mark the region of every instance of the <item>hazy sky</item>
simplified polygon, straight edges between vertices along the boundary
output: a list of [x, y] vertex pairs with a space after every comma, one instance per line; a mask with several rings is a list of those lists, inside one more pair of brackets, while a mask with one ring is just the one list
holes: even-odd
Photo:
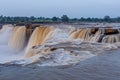
[[120, 0], [0, 0], [0, 14], [7, 16], [39, 16], [50, 17], [57, 16], [59, 17], [64, 14], [68, 15], [68, 16], [73, 18], [74, 17], [102, 17], [106, 15], [110, 15], [111, 17], [115, 17], [120, 16]]

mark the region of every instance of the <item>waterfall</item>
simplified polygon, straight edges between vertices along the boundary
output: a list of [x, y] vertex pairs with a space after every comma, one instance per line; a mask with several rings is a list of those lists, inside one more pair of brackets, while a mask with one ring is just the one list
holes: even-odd
[[4, 25], [0, 31], [0, 44], [5, 45], [7, 45], [11, 36], [11, 33], [13, 29], [14, 28], [10, 25]]
[[[65, 51], [66, 52], [67, 49], [70, 49], [70, 53], [69, 53], [70, 55], [72, 51], [71, 50], [76, 48], [77, 51], [80, 47], [81, 45], [81, 51], [83, 46], [84, 49], [84, 45], [88, 44], [92, 42], [101, 42], [99, 43], [95, 43], [93, 45], [96, 46], [98, 44], [104, 47], [104, 42], [105, 43], [113, 43], [112, 45], [114, 45], [114, 43], [119, 45], [118, 43], [120, 42], [120, 31], [119, 29], [107, 28], [87, 28], [75, 29], [71, 28], [71, 30], [65, 29], [63, 31], [63, 28], [45, 27], [43, 26], [37, 27], [34, 29], [29, 26], [30, 27], [20, 26], [13, 27], [10, 25], [4, 25], [0, 31], [0, 61], [7, 62], [13, 61], [20, 60], [24, 62], [24, 61], [26, 62], [27, 60], [33, 61], [32, 59], [36, 60], [35, 61], [39, 60], [40, 56], [44, 56], [49, 54], [53, 54], [50, 52], [55, 51], [56, 51], [57, 48], [56, 48], [58, 45], [58, 49], [62, 47], [64, 50], [63, 55]], [[59, 53], [54, 52], [56, 53], [54, 54], [58, 54], [57, 58], [59, 59]], [[67, 44], [68, 46], [64, 48]], [[88, 45], [87, 48], [90, 48]], [[71, 45], [68, 44], [72, 43], [71, 44]], [[83, 44], [82, 42], [83, 40]], [[105, 44], [106, 45], [108, 44]], [[68, 47], [70, 48], [67, 48]]]
[[48, 34], [50, 33], [51, 29], [52, 28], [46, 27], [37, 27], [32, 34], [28, 43], [26, 50], [26, 55], [24, 56], [29, 57], [33, 56], [31, 52], [30, 51], [30, 50], [32, 47], [40, 45], [44, 43]]
[[113, 43], [120, 42], [120, 35], [119, 34], [117, 35], [109, 35], [105, 36], [102, 40], [102, 43]]
[[86, 28], [88, 29], [83, 28], [79, 30], [75, 30], [71, 31], [71, 32], [70, 36], [74, 39], [82, 39], [84, 41], [97, 42], [101, 42], [112, 43], [119, 42], [120, 40], [120, 35], [118, 35], [119, 33], [119, 29], [115, 29], [109, 28], [111, 29], [107, 28], [109, 29], [103, 28]]
[[16, 51], [20, 51], [24, 49], [26, 42], [25, 44], [26, 40], [26, 27], [24, 26], [20, 26], [22, 27], [16, 27], [13, 29], [11, 37], [9, 41], [8, 45], [10, 48], [15, 50]]
[[93, 42], [98, 42], [100, 40], [101, 36], [101, 30], [99, 30], [92, 36], [91, 37], [90, 41]]
[[84, 39], [82, 40], [88, 41], [90, 37], [91, 29], [82, 29], [74, 31], [73, 31], [70, 36], [74, 39], [79, 39], [77, 38], [82, 39]]

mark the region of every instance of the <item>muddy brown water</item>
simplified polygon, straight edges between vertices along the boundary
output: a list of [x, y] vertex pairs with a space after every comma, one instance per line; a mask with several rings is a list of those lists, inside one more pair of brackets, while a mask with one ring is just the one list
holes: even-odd
[[96, 56], [89, 59], [85, 60], [81, 62], [76, 65], [69, 67], [37, 67], [23, 66], [25, 67], [16, 66], [10, 65], [12, 66], [2, 65], [0, 67], [0, 80], [120, 80], [120, 48], [119, 50], [111, 51], [111, 52]]

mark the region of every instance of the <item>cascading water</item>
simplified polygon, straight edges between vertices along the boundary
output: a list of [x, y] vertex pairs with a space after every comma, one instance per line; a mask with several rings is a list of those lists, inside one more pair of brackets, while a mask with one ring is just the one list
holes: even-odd
[[79, 29], [81, 30], [73, 31], [73, 33], [71, 33], [71, 37], [74, 39], [78, 39], [78, 38], [83, 40], [88, 41], [90, 37], [91, 29]]
[[[21, 54], [16, 54], [16, 49], [14, 49], [12, 50], [9, 46], [8, 48], [9, 41], [11, 38], [13, 34], [13, 30], [14, 32], [17, 28], [12, 27], [8, 25], [4, 25], [6, 26], [3, 26], [0, 32], [0, 63], [4, 63], [9, 62], [13, 60], [18, 60], [19, 58], [20, 60]], [[16, 39], [20, 38], [18, 36], [20, 35], [17, 35], [15, 39]], [[19, 53], [18, 51], [17, 53]]]
[[7, 45], [11, 35], [11, 33], [13, 29], [14, 28], [8, 25], [6, 25], [4, 26], [3, 27], [0, 31], [0, 45], [3, 45], [1, 44], [6, 45]]
[[[119, 29], [109, 29], [103, 28], [105, 29], [101, 28], [96, 31], [93, 31], [92, 33], [92, 28], [86, 28], [88, 29], [83, 29], [71, 31], [71, 32], [70, 36], [74, 39], [80, 39], [84, 41], [95, 42], [109, 43], [113, 43], [120, 42], [120, 36]], [[93, 30], [95, 30], [94, 27]]]
[[40, 45], [44, 43], [48, 34], [50, 33], [51, 29], [52, 28], [46, 27], [38, 27], [34, 30], [33, 34], [32, 34], [27, 46], [26, 53], [25, 57], [29, 57], [27, 58], [34, 56], [30, 51], [32, 48], [32, 47]]
[[49, 40], [47, 42], [50, 44], [54, 44], [62, 42], [70, 41], [71, 39], [71, 38], [67, 32], [58, 28], [57, 28], [53, 30], [52, 29]]
[[12, 49], [16, 51], [22, 51], [24, 48], [26, 44], [26, 27], [24, 26], [20, 26], [22, 27], [15, 27], [13, 31], [12, 30], [12, 34], [8, 44], [8, 46]]
[[[33, 34], [31, 29], [24, 26], [18, 27], [4, 26], [0, 31], [0, 64], [1, 62], [5, 63], [8, 62], [12, 62], [16, 61], [17, 59], [17, 63], [15, 62], [15, 64], [20, 63], [23, 64], [29, 62], [27, 63], [36, 62], [36, 61], [41, 63], [39, 64], [42, 64], [42, 66], [47, 65], [51, 66], [58, 65], [65, 65], [79, 62], [80, 60], [89, 58], [95, 55], [94, 54], [90, 54], [92, 53], [104, 51], [105, 49], [109, 50], [117, 47], [106, 44], [107, 43], [111, 43], [120, 42], [120, 35], [117, 31], [115, 28], [115, 30], [111, 29], [105, 29], [83, 28], [76, 30], [75, 29], [70, 32], [62, 29], [57, 28], [45, 27], [36, 27], [33, 32]], [[100, 41], [100, 39], [102, 43], [96, 43]], [[95, 43], [89, 43], [91, 42], [97, 42]], [[30, 38], [28, 37], [31, 36]], [[28, 45], [27, 43], [28, 40]], [[44, 58], [45, 60], [42, 59]], [[24, 51], [25, 49], [25, 53]]]
[[101, 32], [102, 34], [101, 30], [99, 30], [92, 36], [91, 37], [90, 41], [92, 42], [96, 42], [100, 41], [101, 35], [102, 35]]
[[102, 43], [113, 43], [120, 42], [120, 35], [119, 34], [117, 35], [109, 35], [105, 36], [102, 40]]

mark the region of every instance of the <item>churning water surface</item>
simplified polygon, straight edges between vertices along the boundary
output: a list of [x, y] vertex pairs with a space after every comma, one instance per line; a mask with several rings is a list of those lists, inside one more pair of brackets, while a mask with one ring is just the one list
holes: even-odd
[[33, 65], [31, 66], [22, 67], [18, 66], [13, 66], [1, 65], [0, 68], [0, 80], [31, 80], [120, 80], [120, 59], [119, 61], [120, 55], [120, 48], [119, 50], [111, 51], [101, 55], [93, 57], [89, 59], [85, 60], [81, 62], [76, 65], [72, 66], [56, 67], [43, 67], [37, 66], [37, 67]]
[[[33, 64], [26, 66], [19, 65], [15, 64], [10, 64], [10, 65], [5, 62], [7, 62], [20, 59], [25, 55], [23, 53], [19, 55], [19, 53], [14, 50], [11, 50], [11, 47], [7, 46], [11, 35], [10, 33], [12, 28], [5, 28], [6, 30], [1, 31], [0, 38], [0, 62], [6, 63], [0, 65], [0, 80], [120, 80], [120, 59], [119, 61], [120, 55], [120, 49], [112, 50], [111, 49], [112, 47], [107, 51], [102, 54], [96, 56], [92, 56], [92, 57], [79, 62], [76, 64], [69, 65], [65, 66], [53, 66], [53, 64], [50, 64], [54, 67], [41, 66], [38, 64]], [[104, 52], [105, 45], [104, 44], [101, 48], [100, 44], [91, 44], [83, 43], [83, 46], [82, 44], [79, 46], [80, 48], [85, 47], [85, 49], [87, 49], [86, 46], [91, 48], [95, 53], [95, 49], [97, 54], [102, 48]], [[55, 33], [54, 37], [52, 38], [53, 40], [57, 39], [54, 44], [58, 41], [69, 41], [69, 37], [65, 37], [69, 35], [62, 36], [65, 34], [60, 35], [60, 32], [62, 33], [64, 33], [60, 31], [58, 30], [54, 32], [59, 32], [59, 36]], [[16, 38], [13, 37], [11, 43], [11, 39], [10, 42], [11, 44], [13, 41], [13, 49], [15, 45], [16, 46], [20, 46], [15, 44], [14, 43], [14, 42], [22, 44], [20, 43], [22, 42], [18, 42], [19, 40], [16, 40]], [[58, 51], [61, 46], [65, 47], [67, 44], [64, 43], [64, 46], [59, 44], [57, 47], [55, 44], [53, 47], [55, 46], [55, 48], [58, 47]], [[59, 59], [60, 56], [59, 55], [61, 54], [57, 53], [58, 55], [57, 59], [61, 60], [61, 62], [63, 58], [61, 58]], [[23, 37], [23, 41], [21, 37], [20, 39], [24, 44], [24, 37], [21, 33], [22, 38]], [[68, 48], [70, 44], [69, 44], [66, 49], [66, 50], [70, 51], [68, 50], [72, 48]], [[74, 47], [78, 44], [74, 43], [75, 44]], [[22, 29], [21, 27], [18, 31]], [[67, 52], [66, 55], [69, 56]], [[15, 37], [18, 37], [16, 34]], [[78, 49], [75, 48], [77, 51], [79, 48]], [[111, 46], [107, 45], [110, 46], [106, 48], [108, 48]], [[62, 51], [64, 52], [63, 48]], [[65, 57], [64, 56], [62, 53], [63, 57]], [[85, 32], [87, 32], [86, 30]], [[13, 40], [15, 39], [15, 41]], [[74, 51], [74, 48], [73, 49]]]

